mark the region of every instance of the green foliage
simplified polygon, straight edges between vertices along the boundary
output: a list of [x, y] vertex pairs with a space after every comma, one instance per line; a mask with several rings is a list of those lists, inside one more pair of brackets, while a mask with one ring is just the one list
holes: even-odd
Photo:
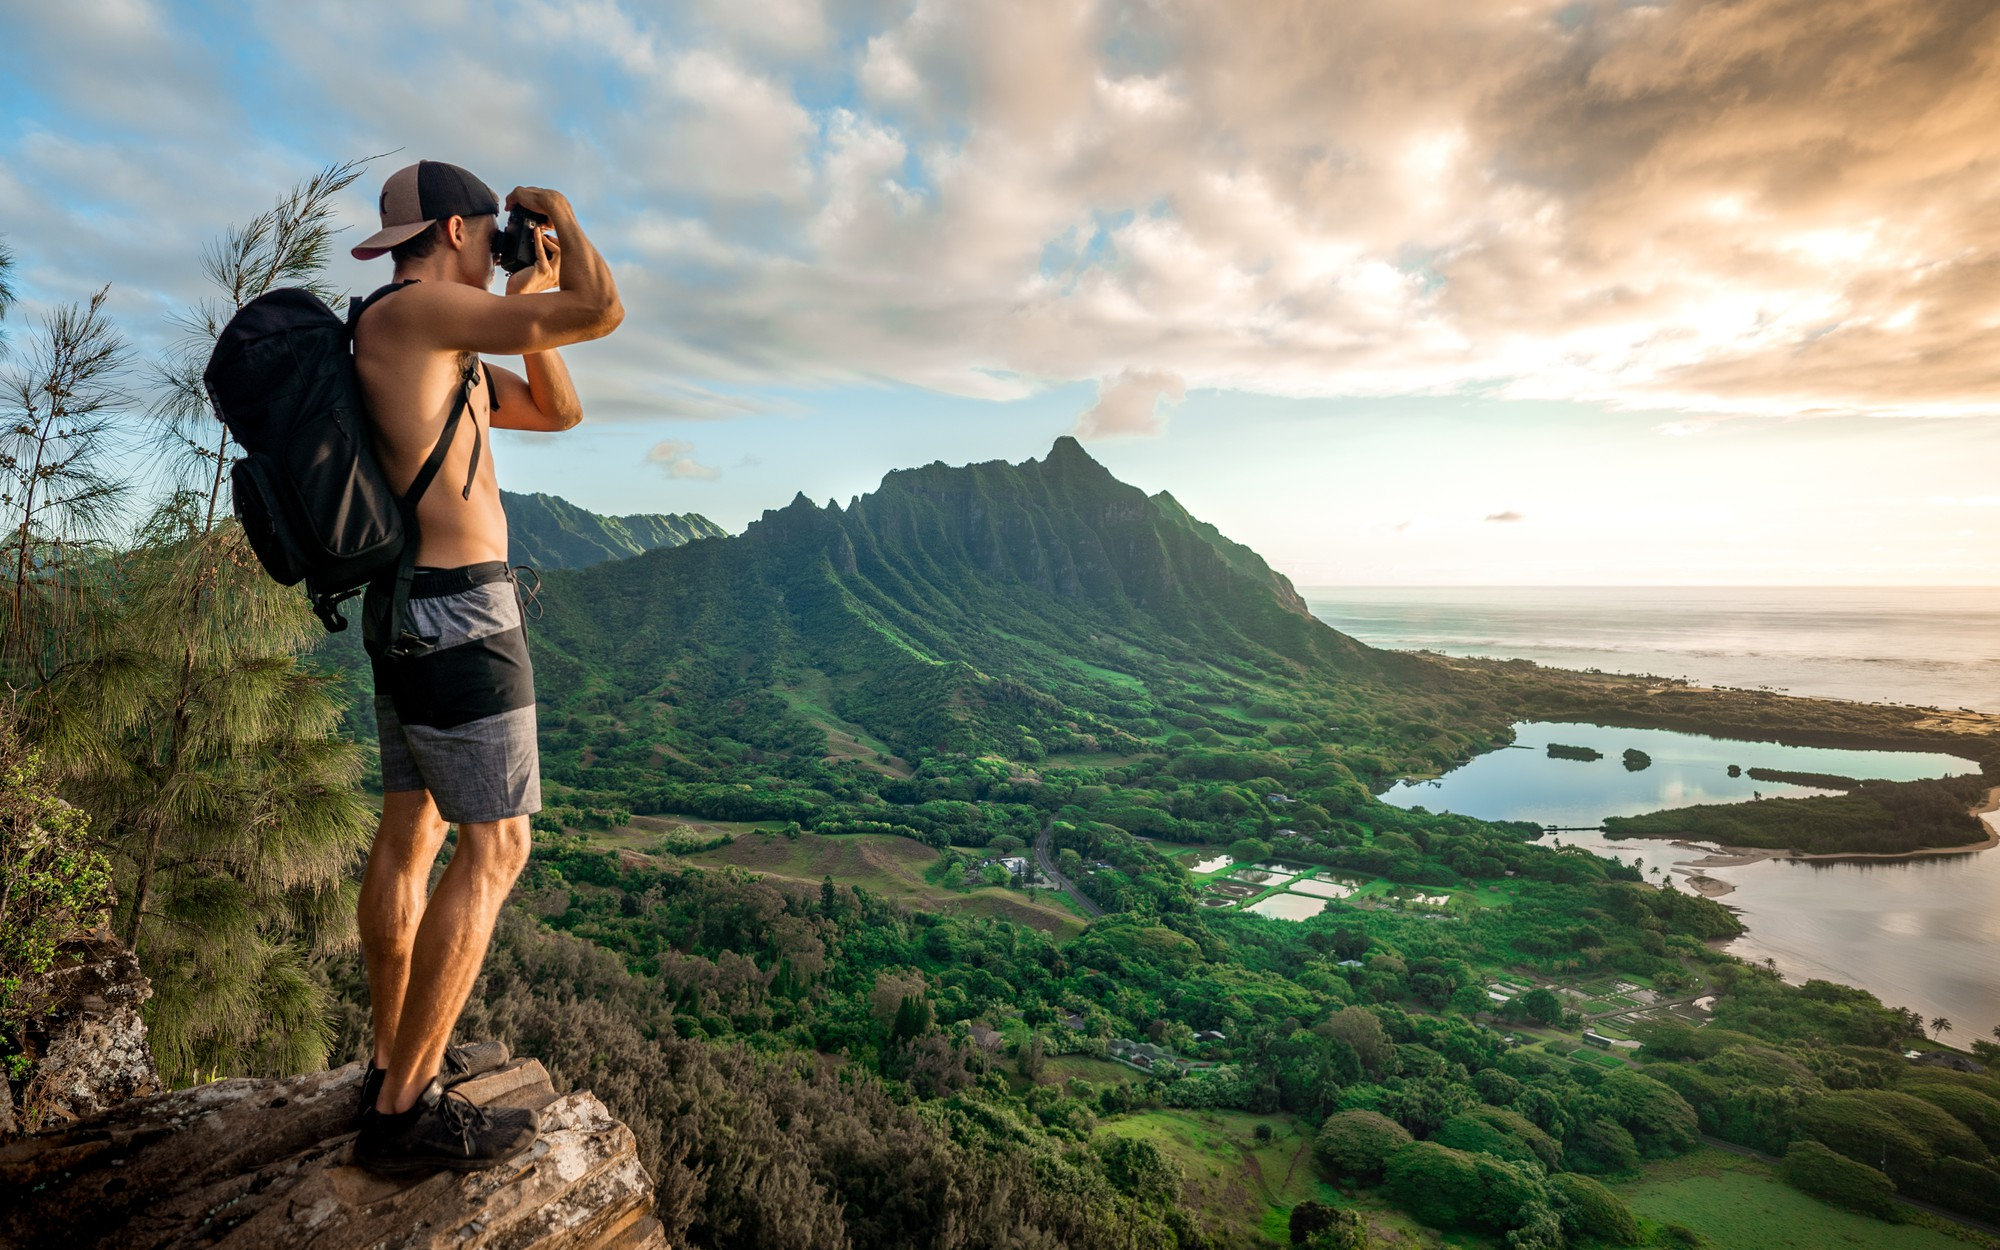
[[1103, 1140], [1096, 1148], [1110, 1182], [1141, 1203], [1156, 1204], [1170, 1202], [1179, 1195], [1184, 1173], [1179, 1164], [1170, 1158], [1154, 1143], [1145, 1139], [1113, 1135]]
[[1588, 762], [1595, 761], [1603, 758], [1603, 753], [1595, 748], [1565, 744], [1549, 743], [1546, 749], [1548, 758]]
[[1634, 1136], [1625, 1128], [1610, 1118], [1578, 1118], [1564, 1137], [1564, 1159], [1567, 1166], [1579, 1172], [1600, 1175], [1623, 1176], [1638, 1170], [1640, 1155]]
[[1695, 806], [1637, 816], [1607, 818], [1604, 828], [1614, 836], [1688, 838], [1740, 846], [1791, 849], [1811, 853], [1897, 853], [1926, 848], [1960, 846], [1982, 840], [1986, 835], [1980, 819], [1969, 814], [1973, 802], [1991, 783], [1982, 775], [1904, 782], [1863, 781], [1852, 794], [1772, 799], [1751, 803]]
[[1411, 1134], [1398, 1123], [1374, 1111], [1347, 1110], [1328, 1117], [1317, 1134], [1314, 1145], [1316, 1155], [1332, 1175], [1355, 1177], [1367, 1184], [1381, 1180], [1390, 1159], [1412, 1141]]
[[1545, 987], [1536, 987], [1514, 997], [1500, 1007], [1501, 1017], [1512, 1020], [1528, 1020], [1544, 1025], [1552, 1025], [1560, 1019], [1563, 1009], [1561, 1001]]
[[1451, 1117], [1431, 1139], [1443, 1145], [1470, 1152], [1484, 1151], [1510, 1161], [1534, 1164], [1551, 1172], [1559, 1165], [1561, 1154], [1561, 1145], [1526, 1118], [1512, 1111], [1494, 1107], [1478, 1107]]
[[1933, 1104], [1975, 1133], [1990, 1151], [2000, 1151], [2000, 1100], [1980, 1091], [1931, 1081], [1917, 1081], [1904, 1084], [1901, 1092]]
[[1554, 1219], [1547, 1184], [1534, 1169], [1482, 1154], [1464, 1152], [1424, 1140], [1401, 1148], [1387, 1163], [1385, 1189], [1396, 1202], [1424, 1222], [1440, 1228], [1475, 1228], [1493, 1232], [1505, 1232], [1535, 1225], [1545, 1218]]
[[1269, 843], [1255, 838], [1238, 838], [1229, 847], [1229, 855], [1239, 863], [1254, 864], [1271, 858], [1272, 849]]
[[1603, 1185], [1587, 1177], [1573, 1173], [1557, 1173], [1549, 1176], [1549, 1187], [1565, 1231], [1576, 1237], [1589, 1238], [1614, 1246], [1632, 1246], [1640, 1244], [1640, 1231], [1636, 1220], [1624, 1202]]
[[[0, 1067], [18, 1070], [23, 1030], [47, 1008], [32, 990], [37, 979], [52, 969], [60, 944], [91, 924], [111, 901], [108, 867], [103, 857], [89, 848], [87, 816], [59, 800], [35, 753], [27, 749], [12, 725], [0, 719]], [[3, 1074], [20, 1077], [23, 1071], [13, 1070]]]
[[524, 495], [502, 490], [500, 495], [507, 522], [509, 564], [527, 564], [539, 570], [585, 567], [611, 559], [628, 558], [657, 548], [676, 546], [702, 538], [726, 538], [725, 531], [701, 514], [646, 514], [615, 517], [599, 516], [558, 497], [539, 493]]
[[1332, 1207], [1309, 1199], [1293, 1209], [1288, 1218], [1288, 1231], [1291, 1244], [1311, 1250], [1368, 1250], [1374, 1244], [1366, 1218], [1360, 1211]]
[[89, 580], [64, 585], [69, 615], [94, 622], [58, 668], [39, 670], [23, 705], [26, 734], [42, 751], [65, 797], [89, 813], [95, 839], [109, 856], [119, 897], [118, 933], [137, 953], [155, 991], [145, 1010], [160, 1070], [171, 1081], [190, 1081], [197, 1072], [298, 1072], [320, 1064], [328, 1041], [327, 996], [309, 965], [344, 944], [352, 930], [353, 866], [366, 837], [367, 813], [355, 791], [361, 752], [336, 736], [342, 705], [329, 681], [302, 668], [296, 655], [317, 627], [299, 594], [270, 583], [226, 509], [224, 487], [233, 455], [226, 429], [214, 420], [200, 378], [216, 332], [238, 307], [277, 285], [306, 285], [331, 295], [319, 277], [333, 232], [331, 201], [359, 175], [353, 165], [326, 170], [213, 249], [204, 261], [224, 300], [192, 309], [189, 341], [159, 368], [165, 396], [154, 406], [168, 470], [181, 484], [152, 507], [131, 549], [98, 561]]
[[1195, 1109], [1252, 1109], [1259, 1100], [1259, 1086], [1252, 1075], [1237, 1065], [1223, 1064], [1191, 1073], [1167, 1084], [1160, 1092], [1161, 1103], [1168, 1106]]
[[103, 541], [118, 515], [126, 484], [111, 469], [115, 415], [130, 401], [122, 385], [131, 363], [129, 347], [106, 316], [107, 286], [82, 305], [62, 305], [43, 319], [27, 353], [0, 376], [0, 568], [5, 571], [4, 604], [0, 604], [0, 680], [17, 689], [39, 687], [93, 647], [97, 629], [96, 579], [107, 550]]
[[1803, 1140], [1792, 1144], [1785, 1154], [1781, 1174], [1787, 1183], [1814, 1197], [1840, 1207], [1892, 1222], [1900, 1219], [1900, 1209], [1894, 1200], [1894, 1184], [1882, 1172], [1846, 1157], [1815, 1141]]

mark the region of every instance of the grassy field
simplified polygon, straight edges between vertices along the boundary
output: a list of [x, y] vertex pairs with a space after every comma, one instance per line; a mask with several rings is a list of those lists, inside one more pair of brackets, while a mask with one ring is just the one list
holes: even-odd
[[[1165, 1109], [1116, 1118], [1105, 1123], [1102, 1132], [1150, 1140], [1184, 1167], [1190, 1203], [1207, 1215], [1218, 1230], [1243, 1236], [1244, 1244], [1257, 1244], [1257, 1233], [1270, 1242], [1285, 1244], [1290, 1208], [1309, 1198], [1337, 1201], [1339, 1192], [1319, 1179], [1312, 1157], [1310, 1129], [1287, 1114], [1258, 1115], [1233, 1111], [1194, 1111]], [[1259, 1123], [1272, 1127], [1272, 1140], [1258, 1143], [1254, 1131]]]
[[[1683, 1158], [1647, 1166], [1642, 1179], [1611, 1186], [1639, 1217], [1657, 1224], [1677, 1223], [1704, 1235], [1719, 1250], [1965, 1250], [1967, 1242], [1931, 1227], [1908, 1224], [1894, 1225], [1832, 1208], [1793, 1189], [1776, 1178], [1771, 1168], [1756, 1161], [1705, 1147]], [[1973, 1246], [1991, 1244], [1970, 1234]]]
[[746, 822], [710, 820], [689, 815], [632, 816], [628, 824], [608, 830], [586, 830], [570, 828], [566, 832], [583, 836], [590, 845], [606, 849], [651, 852], [665, 844], [668, 850], [677, 840], [695, 844], [712, 840], [718, 836], [737, 836], [766, 833], [778, 827], [778, 822]]
[[938, 852], [912, 840], [882, 833], [830, 836], [807, 833], [792, 838], [755, 831], [724, 846], [684, 857], [694, 865], [729, 864], [765, 875], [816, 887], [826, 877], [920, 909], [1010, 920], [1067, 938], [1082, 930], [1085, 922], [1059, 901], [1044, 894], [1032, 899], [1021, 892], [993, 886], [965, 892], [948, 890], [923, 880], [923, 871], [938, 858]]
[[1148, 1079], [1146, 1075], [1133, 1068], [1110, 1060], [1084, 1055], [1067, 1055], [1053, 1057], [1045, 1060], [1037, 1083], [1043, 1085], [1063, 1083], [1073, 1079], [1084, 1080], [1096, 1085], [1129, 1084]]
[[[1183, 1166], [1186, 1179], [1185, 1197], [1228, 1246], [1287, 1247], [1291, 1208], [1308, 1199], [1362, 1209], [1368, 1216], [1378, 1250], [1429, 1250], [1494, 1246], [1494, 1240], [1459, 1234], [1442, 1235], [1419, 1226], [1372, 1195], [1350, 1196], [1320, 1178], [1312, 1156], [1310, 1126], [1282, 1113], [1263, 1115], [1232, 1111], [1160, 1110], [1108, 1119], [1099, 1132], [1150, 1140]], [[1254, 1133], [1260, 1123], [1273, 1129], [1271, 1141], [1259, 1144]]]

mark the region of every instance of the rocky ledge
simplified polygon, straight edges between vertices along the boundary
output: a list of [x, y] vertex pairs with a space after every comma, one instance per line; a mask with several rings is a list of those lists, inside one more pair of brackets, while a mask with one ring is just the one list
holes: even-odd
[[0, 1246], [104, 1250], [223, 1250], [409, 1250], [449, 1247], [465, 1250], [668, 1250], [660, 1226], [651, 1216], [653, 1183], [638, 1157], [633, 1135], [588, 1091], [557, 1096], [541, 1063], [525, 1058], [461, 1086], [478, 1104], [539, 1108], [544, 1131], [533, 1149], [512, 1164], [486, 1172], [390, 1181], [348, 1165], [362, 1065], [281, 1080], [233, 1079], [126, 1102], [60, 1129], [0, 1145]]

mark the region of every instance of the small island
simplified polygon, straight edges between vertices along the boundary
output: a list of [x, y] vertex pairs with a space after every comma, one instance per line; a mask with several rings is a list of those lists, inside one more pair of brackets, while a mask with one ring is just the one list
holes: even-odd
[[1635, 748], [1626, 748], [1623, 753], [1622, 758], [1625, 769], [1632, 772], [1642, 771], [1650, 767], [1652, 763], [1651, 757], [1645, 752]]
[[1589, 747], [1552, 743], [1547, 746], [1547, 756], [1554, 759], [1566, 759], [1587, 762], [1595, 761], [1603, 758], [1603, 752]]

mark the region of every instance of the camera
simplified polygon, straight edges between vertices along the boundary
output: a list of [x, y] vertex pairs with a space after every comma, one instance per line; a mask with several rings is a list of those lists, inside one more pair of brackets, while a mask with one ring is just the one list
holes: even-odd
[[536, 233], [548, 223], [548, 218], [517, 205], [511, 210], [506, 226], [494, 236], [492, 246], [498, 265], [509, 273], [533, 267], [538, 259]]

